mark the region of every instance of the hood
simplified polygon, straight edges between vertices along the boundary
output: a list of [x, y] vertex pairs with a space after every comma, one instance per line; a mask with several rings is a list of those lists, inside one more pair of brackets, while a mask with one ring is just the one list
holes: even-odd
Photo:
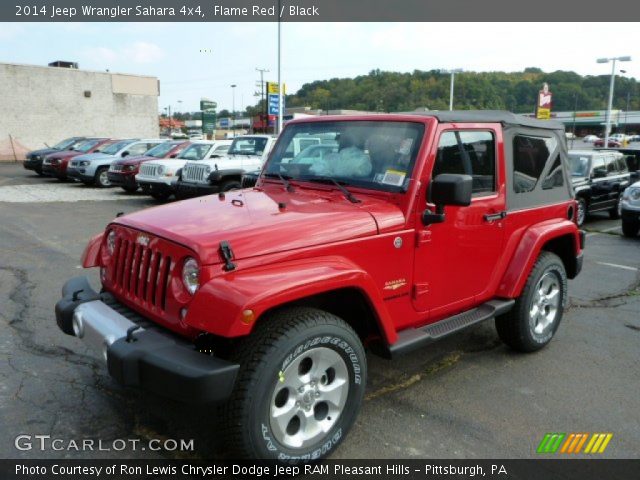
[[[217, 195], [211, 195], [144, 210], [119, 218], [114, 222], [156, 235], [184, 245], [194, 251], [204, 265], [222, 262], [219, 252], [220, 241], [228, 241], [237, 260], [374, 235], [384, 230], [403, 228], [405, 220], [399, 208], [386, 200], [360, 195], [361, 203], [353, 204], [346, 200], [340, 191], [296, 189], [295, 193], [288, 193], [280, 186], [267, 190], [247, 190], [228, 193], [222, 198]], [[287, 204], [283, 210], [278, 206], [281, 201]]]
[[100, 160], [111, 159], [116, 158], [112, 155], [105, 154], [103, 153], [98, 152], [94, 153], [91, 153], [79, 155], [76, 159], [77, 160], [88, 161]]
[[53, 153], [47, 156], [47, 158], [51, 159], [66, 160], [70, 159], [70, 158], [78, 156], [82, 154], [81, 152], [73, 151], [59, 151], [61, 152]]
[[52, 148], [45, 148], [43, 149], [42, 149], [31, 151], [27, 154], [27, 158], [30, 158], [34, 156], [38, 156], [42, 157], [56, 152], [59, 152], [60, 150]]
[[137, 156], [127, 157], [119, 159], [113, 161], [112, 165], [138, 165], [144, 161], [157, 160], [161, 160], [157, 158], [151, 156], [147, 156], [141, 155], [143, 156]]

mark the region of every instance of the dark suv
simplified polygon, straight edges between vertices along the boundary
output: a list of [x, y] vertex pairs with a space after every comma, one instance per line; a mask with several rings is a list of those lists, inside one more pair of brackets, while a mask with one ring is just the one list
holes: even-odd
[[575, 191], [577, 206], [577, 214], [576, 218], [578, 225], [582, 225], [589, 213], [600, 211], [608, 211], [611, 218], [616, 219], [620, 217], [620, 210], [621, 194], [630, 183], [630, 175], [624, 155], [618, 151], [570, 150], [569, 155], [573, 186]]

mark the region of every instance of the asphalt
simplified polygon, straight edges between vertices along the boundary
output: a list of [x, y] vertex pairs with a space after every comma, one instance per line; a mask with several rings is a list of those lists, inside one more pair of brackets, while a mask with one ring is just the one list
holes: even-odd
[[[536, 448], [547, 432], [609, 432], [614, 435], [602, 458], [637, 458], [640, 452], [640, 368], [640, 238], [631, 239], [620, 236], [620, 223], [600, 215], [589, 220], [584, 270], [578, 279], [569, 282], [570, 304], [552, 344], [536, 354], [515, 354], [499, 342], [491, 321], [391, 362], [369, 355], [369, 380], [364, 406], [355, 426], [333, 458], [537, 458]], [[96, 189], [40, 178], [16, 165], [0, 165], [0, 213], [0, 432], [0, 458], [216, 458], [225, 456], [224, 440], [218, 432], [215, 407], [190, 407], [119, 386], [109, 377], [101, 360], [78, 340], [61, 333], [55, 324], [53, 308], [65, 279], [86, 272], [97, 287], [96, 271], [81, 272], [78, 260], [87, 241], [119, 212], [130, 212], [157, 204], [141, 194], [129, 195], [116, 189], [94, 193]], [[118, 451], [17, 451], [13, 441], [18, 434], [45, 435], [65, 439], [100, 439], [107, 444], [115, 439], [142, 439], [141, 449]], [[143, 446], [148, 439], [194, 439], [195, 452], [153, 452]], [[82, 191], [90, 198], [107, 194], [116, 201], [82, 200]], [[39, 195], [44, 185], [59, 191], [58, 196]]]

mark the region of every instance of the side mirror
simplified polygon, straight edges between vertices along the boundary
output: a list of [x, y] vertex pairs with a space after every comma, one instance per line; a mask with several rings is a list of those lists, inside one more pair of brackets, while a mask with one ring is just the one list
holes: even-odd
[[129, 151], [124, 151], [123, 153], [122, 151], [121, 157], [123, 157], [123, 158], [129, 155]]
[[428, 201], [436, 206], [435, 213], [428, 209], [423, 214], [422, 220], [424, 225], [428, 225], [434, 223], [442, 223], [445, 219], [444, 206], [466, 206], [470, 205], [472, 196], [472, 177], [468, 175], [456, 174], [440, 174], [432, 180], [428, 192]]

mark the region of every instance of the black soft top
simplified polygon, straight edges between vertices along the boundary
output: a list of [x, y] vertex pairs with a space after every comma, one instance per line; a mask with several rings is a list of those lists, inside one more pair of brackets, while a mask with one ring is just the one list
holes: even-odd
[[411, 113], [414, 115], [435, 117], [440, 123], [500, 123], [506, 126], [518, 126], [551, 130], [564, 130], [564, 125], [559, 122], [551, 120], [540, 120], [533, 118], [515, 114], [511, 112], [498, 110], [457, 110], [452, 111], [443, 111], [421, 112]]

